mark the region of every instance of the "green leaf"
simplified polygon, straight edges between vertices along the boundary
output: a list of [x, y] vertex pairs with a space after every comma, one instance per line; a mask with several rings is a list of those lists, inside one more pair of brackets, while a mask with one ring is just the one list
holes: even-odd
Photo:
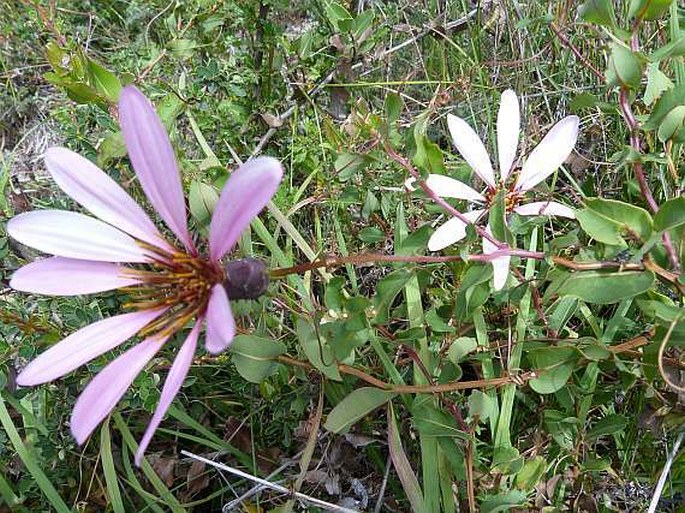
[[[679, 119], [681, 110], [680, 107], [685, 106], [685, 84], [681, 84], [664, 92], [656, 102], [649, 117], [644, 124], [644, 130], [659, 130], [663, 122], [668, 124], [661, 135], [673, 132], [667, 128], [673, 125], [675, 120]], [[681, 138], [685, 138], [685, 129], [682, 125], [677, 127], [670, 137], [676, 142], [680, 142]], [[677, 113], [673, 116], [669, 116], [673, 111]]]
[[180, 59], [187, 59], [193, 55], [194, 51], [197, 47], [197, 43], [191, 39], [179, 38], [181, 39], [175, 39], [170, 42], [168, 46], [171, 53], [176, 57]]
[[515, 485], [518, 489], [526, 491], [532, 490], [542, 477], [546, 469], [547, 463], [543, 457], [537, 456], [531, 460], [527, 461], [522, 468], [517, 474], [515, 480]]
[[399, 94], [395, 93], [388, 93], [385, 98], [385, 112], [388, 124], [392, 124], [398, 120], [402, 111], [404, 107], [404, 103], [402, 98]]
[[122, 84], [116, 75], [92, 59], [88, 59], [88, 69], [91, 75], [94, 84], [97, 91], [108, 99], [112, 103], [118, 102], [120, 92], [122, 88]]
[[647, 105], [651, 105], [661, 96], [663, 92], [675, 87], [673, 83], [659, 68], [659, 63], [651, 63], [648, 65], [647, 76], [647, 84], [643, 98], [644, 103]]
[[538, 373], [537, 377], [530, 380], [530, 385], [533, 390], [540, 394], [549, 394], [557, 391], [565, 386], [575, 367], [579, 354], [574, 348], [566, 346], [558, 346], [554, 347], [546, 347], [534, 349], [529, 352], [529, 357]]
[[606, 78], [608, 86], [623, 87], [631, 89], [635, 89], [639, 88], [643, 72], [644, 65], [644, 61], [640, 56], [624, 46], [617, 43], [611, 43], [611, 55], [608, 67], [606, 73]]
[[102, 168], [108, 167], [112, 161], [125, 157], [127, 154], [127, 149], [121, 131], [117, 131], [115, 132], [111, 132], [103, 139], [98, 148], [97, 161], [98, 165]]
[[654, 217], [654, 230], [661, 232], [666, 230], [670, 230], [685, 223], [685, 197], [681, 197], [672, 199], [662, 204]]
[[476, 339], [471, 337], [460, 337], [453, 341], [448, 350], [447, 355], [448, 359], [455, 364], [457, 364], [467, 355], [475, 350], [478, 345]]
[[624, 416], [616, 414], [611, 414], [604, 417], [589, 429], [587, 433], [587, 438], [591, 440], [603, 436], [617, 434], [626, 428], [630, 421]]
[[650, 214], [642, 208], [626, 203], [615, 200], [610, 200], [599, 198], [588, 198], [585, 203], [587, 208], [577, 212], [578, 220], [585, 231], [595, 239], [606, 244], [624, 246], [623, 237], [632, 238], [638, 237], [643, 241], [647, 241], [653, 230], [653, 223]]
[[285, 345], [278, 341], [253, 335], [238, 335], [233, 340], [229, 349], [231, 354], [231, 358], [239, 373], [245, 380], [254, 383], [259, 383], [274, 372], [276, 370], [277, 362], [275, 358], [285, 353], [286, 349]]
[[637, 235], [643, 240], [647, 240], [653, 231], [653, 224], [651, 216], [645, 209], [626, 203], [619, 201], [600, 198], [587, 198], [585, 201], [586, 205], [594, 211], [608, 218], [622, 226], [622, 230], [626, 233], [632, 232]]
[[631, 0], [628, 14], [630, 18], [635, 18], [647, 20], [655, 20], [661, 17], [669, 8], [673, 0]]
[[342, 434], [347, 432], [351, 426], [379, 407], [384, 405], [398, 394], [372, 387], [364, 387], [353, 391], [340, 402], [334, 408], [328, 415], [324, 424], [324, 428], [337, 434]]
[[389, 310], [396, 297], [402, 290], [406, 284], [414, 275], [412, 272], [402, 269], [400, 269], [389, 274], [380, 280], [377, 286], [376, 293], [373, 299], [374, 307], [376, 311], [376, 315], [373, 322], [377, 324], [382, 324], [388, 321], [389, 317]]
[[671, 139], [679, 143], [685, 141], [685, 130], [682, 129], [685, 127], [685, 106], [681, 105], [674, 108], [664, 117], [657, 131], [657, 136], [661, 142], [665, 142]]
[[505, 191], [499, 190], [493, 200], [492, 199], [488, 220], [493, 236], [498, 240], [502, 242], [507, 242], [508, 239], [507, 234], [507, 230], [505, 220], [506, 211], [505, 202]]
[[585, 20], [589, 22], [605, 26], [612, 27], [615, 22], [613, 3], [611, 0], [587, 0], [579, 7], [579, 15]]
[[344, 6], [337, 2], [327, 1], [324, 6], [325, 13], [328, 20], [337, 32], [346, 31], [346, 27], [352, 21], [352, 17], [348, 10]]
[[371, 32], [371, 26], [374, 20], [375, 14], [371, 8], [358, 14], [354, 19], [351, 26], [352, 35], [354, 42], [358, 45], [368, 38]]
[[657, 62], [669, 58], [685, 55], [685, 31], [682, 30], [678, 38], [663, 46], [658, 49], [650, 55], [650, 60]]
[[658, 318], [668, 323], [681, 320], [681, 319], [685, 318], [685, 310], [672, 304], [666, 304], [660, 301], [654, 300], [638, 300], [637, 303], [640, 309], [648, 316], [652, 318]]
[[560, 297], [569, 296], [576, 297], [588, 303], [603, 304], [609, 304], [641, 294], [652, 288], [654, 281], [654, 274], [649, 271], [634, 271], [614, 272], [594, 271], [572, 272], [555, 291]]
[[374, 243], [382, 241], [386, 239], [386, 235], [383, 231], [376, 227], [365, 227], [359, 231], [358, 237], [362, 242], [369, 243]]
[[479, 511], [482, 513], [493, 513], [506, 512], [510, 511], [514, 508], [525, 505], [527, 501], [527, 497], [525, 492], [518, 490], [513, 490], [508, 492], [504, 492], [496, 495], [487, 497], [480, 505]]
[[415, 400], [411, 410], [411, 414], [412, 424], [422, 437], [444, 437], [452, 439], [455, 437], [462, 439], [469, 439], [469, 435], [459, 428], [453, 416], [438, 408], [433, 403], [426, 401], [424, 397], [418, 396]]
[[491, 417], [496, 411], [496, 406], [494, 403], [492, 398], [486, 394], [476, 389], [469, 395], [468, 403], [469, 405], [469, 416], [472, 418], [479, 418], [480, 421], [484, 421]]
[[621, 225], [594, 211], [588, 208], [577, 210], [576, 216], [583, 230], [591, 237], [599, 242], [609, 245], [625, 247], [626, 244], [622, 236]]
[[337, 366], [337, 362], [330, 347], [325, 338], [316, 331], [312, 322], [319, 322], [316, 319], [311, 321], [304, 318], [298, 317], [296, 324], [296, 328], [298, 339], [302, 348], [310, 363], [327, 377], [334, 380], [339, 381], [342, 379]]
[[415, 123], [413, 133], [415, 144], [415, 152], [412, 158], [412, 162], [423, 172], [428, 173], [447, 174], [440, 148], [426, 137], [425, 133], [428, 120], [428, 116], [423, 116]]
[[188, 199], [191, 215], [202, 225], [206, 225], [210, 221], [211, 217], [219, 198], [217, 191], [212, 186], [196, 180], [191, 183]]
[[355, 172], [362, 170], [368, 163], [368, 159], [362, 155], [346, 152], [342, 152], [337, 158], [334, 164], [334, 168], [340, 181], [347, 181], [357, 173]]

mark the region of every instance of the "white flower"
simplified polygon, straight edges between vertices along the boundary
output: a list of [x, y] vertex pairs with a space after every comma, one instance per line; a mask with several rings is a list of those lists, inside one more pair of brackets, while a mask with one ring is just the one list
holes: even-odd
[[[525, 216], [548, 215], [575, 218], [574, 210], [558, 202], [545, 201], [522, 204], [525, 193], [552, 174], [568, 157], [576, 143], [579, 127], [579, 117], [568, 116], [557, 123], [530, 154], [518, 173], [514, 170], [520, 129], [520, 116], [518, 98], [512, 90], [506, 90], [502, 95], [497, 120], [497, 138], [499, 169], [499, 177], [497, 177], [483, 143], [474, 130], [462, 119], [451, 114], [447, 116], [449, 130], [456, 148], [470, 166], [486, 184], [487, 188], [483, 193], [479, 193], [467, 184], [447, 176], [432, 174], [426, 179], [426, 185], [441, 197], [462, 199], [474, 203], [479, 207], [464, 214], [474, 224], [490, 207], [492, 201], [500, 190], [505, 191], [505, 202], [507, 213], [514, 212]], [[466, 237], [466, 224], [454, 216], [435, 230], [428, 243], [429, 250], [438, 251]], [[508, 276], [510, 257], [504, 256], [492, 260], [494, 272], [494, 288], [499, 291], [505, 284]], [[490, 254], [498, 248], [485, 238], [483, 244], [483, 254]], [[485, 230], [491, 234], [489, 223]]]

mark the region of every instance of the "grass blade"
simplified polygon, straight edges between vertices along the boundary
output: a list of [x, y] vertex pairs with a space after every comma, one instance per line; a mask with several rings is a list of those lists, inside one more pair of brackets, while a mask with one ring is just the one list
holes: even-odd
[[125, 513], [125, 509], [123, 503], [119, 487], [117, 475], [115, 468], [111, 445], [111, 438], [109, 424], [109, 419], [103, 423], [100, 432], [100, 450], [101, 454], [103, 471], [107, 488], [107, 492], [110, 502], [115, 513]]
[[54, 509], [59, 513], [70, 513], [71, 509], [67, 505], [44, 473], [28, 448], [23, 442], [13, 422], [5, 405], [4, 397], [0, 394], [0, 422], [15, 450], [20, 458], [40, 489], [46, 497]]
[[[147, 461], [143, 459], [141, 466], [142, 471], [170, 510], [175, 513], [185, 513], [186, 509], [181, 505]], [[128, 427], [119, 413], [115, 412], [113, 415], [114, 421], [131, 453], [135, 454], [138, 448], [138, 445]]]
[[388, 442], [390, 457], [414, 513], [421, 513], [428, 512], [420, 486], [402, 446], [402, 445], [391, 401], [388, 405]]

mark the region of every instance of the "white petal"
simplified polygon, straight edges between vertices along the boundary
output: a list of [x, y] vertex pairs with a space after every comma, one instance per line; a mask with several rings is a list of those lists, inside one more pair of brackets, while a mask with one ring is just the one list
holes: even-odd
[[178, 352], [174, 360], [163, 387], [158, 405], [148, 426], [136, 452], [135, 459], [136, 466], [140, 466], [145, 452], [156, 430], [175, 397], [180, 389], [187, 374], [193, 359], [202, 322], [202, 319], [197, 319], [196, 325], [193, 328]]
[[455, 198], [475, 202], [485, 202], [485, 197], [469, 186], [460, 181], [443, 175], [431, 174], [426, 178], [426, 185], [431, 189], [439, 196], [445, 198]]
[[524, 164], [516, 185], [517, 191], [527, 191], [551, 175], [568, 157], [576, 144], [579, 128], [579, 118], [575, 116], [568, 116], [555, 125], [528, 157]]
[[534, 202], [522, 205], [514, 208], [514, 211], [520, 215], [527, 216], [547, 215], [563, 217], [575, 219], [575, 213], [573, 209], [560, 203], [551, 201], [544, 202]]
[[222, 284], [217, 284], [212, 289], [209, 300], [206, 313], [206, 320], [207, 324], [205, 346], [208, 352], [212, 354], [217, 354], [223, 351], [229, 346], [235, 335], [236, 331], [235, 321], [232, 314], [228, 297]]
[[47, 150], [45, 157], [46, 167], [59, 187], [71, 197], [98, 218], [141, 240], [165, 250], [171, 250], [170, 245], [162, 237], [150, 219], [140, 206], [111, 178], [91, 162], [85, 158], [65, 148], [54, 147]]
[[[453, 217], [437, 228], [428, 241], [428, 247], [429, 251], [438, 251], [447, 247], [462, 239], [466, 236], [466, 225], [460, 218]], [[476, 210], [464, 213], [464, 216], [474, 224], [485, 210]]]
[[51, 381], [60, 377], [123, 343], [155, 319], [165, 311], [159, 309], [128, 313], [100, 320], [82, 328], [51, 347], [29, 363], [17, 378], [17, 383], [21, 386], [33, 386]]
[[497, 133], [499, 165], [501, 181], [505, 182], [509, 174], [515, 158], [518, 145], [518, 141], [520, 128], [520, 113], [518, 100], [516, 94], [511, 90], [507, 90], [502, 94], [500, 107], [497, 119]]
[[112, 263], [73, 259], [58, 257], [51, 257], [35, 261], [22, 267], [15, 272], [11, 278], [10, 285], [13, 289], [26, 292], [51, 295], [76, 295], [96, 293], [133, 285], [140, 283], [140, 279], [130, 276], [126, 276], [126, 268]]
[[460, 153], [475, 172], [491, 187], [495, 187], [494, 173], [490, 159], [486, 150], [481, 140], [474, 130], [462, 119], [448, 113], [447, 118], [448, 126], [451, 136], [456, 147]]
[[167, 340], [168, 336], [161, 337], [153, 336], [134, 346], [110, 363], [92, 379], [77, 400], [72, 412], [70, 424], [72, 433], [78, 444], [83, 444], [88, 437], [97, 426], [114, 408], [136, 377], [154, 356]]
[[15, 239], [23, 244], [53, 255], [77, 259], [111, 262], [145, 263], [150, 261], [142, 247], [130, 236], [105, 223], [84, 215], [68, 211], [52, 210], [42, 210], [24, 213], [14, 217], [8, 222], [7, 231]]
[[[502, 289], [506, 283], [509, 275], [509, 269], [511, 257], [509, 256], [501, 256], [490, 261], [493, 267], [493, 285], [495, 290], [498, 291]], [[483, 238], [483, 254], [490, 254], [497, 251], [497, 247], [487, 239]], [[487, 225], [486, 232], [492, 235], [490, 225]]]

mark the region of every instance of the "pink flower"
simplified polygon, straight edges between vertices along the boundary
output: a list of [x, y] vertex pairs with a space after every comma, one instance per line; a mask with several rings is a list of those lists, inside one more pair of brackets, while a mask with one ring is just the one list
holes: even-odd
[[22, 243], [54, 256], [25, 265], [13, 275], [10, 285], [16, 290], [51, 295], [80, 295], [122, 288], [131, 295], [130, 312], [98, 321], [70, 335], [32, 361], [16, 379], [20, 386], [32, 386], [55, 380], [139, 334], [145, 338], [106, 366], [88, 385], [76, 402], [71, 419], [71, 431], [81, 445], [116, 405], [135, 378], [168, 340], [194, 320], [194, 325], [180, 348], [166, 379], [159, 403], [140, 444], [136, 457], [137, 464], [186, 376], [193, 358], [202, 326], [206, 323], [205, 348], [212, 354], [227, 349], [235, 334], [235, 325], [226, 291], [230, 280], [220, 261], [234, 246], [243, 231], [273, 196], [282, 178], [282, 167], [274, 158], [256, 158], [242, 166], [231, 175], [219, 199], [210, 224], [208, 257], [201, 256], [187, 228], [186, 210], [179, 170], [169, 138], [151, 103], [132, 85], [122, 90], [119, 106], [120, 123], [131, 161], [147, 198], [168, 227], [183, 245], [183, 250], [178, 249], [161, 234], [141, 207], [106, 174], [86, 159], [64, 148], [51, 148], [46, 153], [46, 166], [58, 186], [99, 220], [79, 213], [55, 210], [34, 211], [16, 216], [8, 224], [8, 234]]
[[[571, 218], [575, 217], [574, 211], [566, 205], [552, 201], [541, 201], [522, 204], [525, 193], [552, 174], [568, 157], [576, 143], [579, 127], [579, 117], [568, 116], [557, 123], [530, 154], [520, 170], [516, 171], [515, 163], [520, 129], [520, 116], [517, 95], [511, 90], [506, 90], [502, 95], [497, 121], [497, 138], [499, 169], [499, 178], [495, 174], [485, 146], [477, 134], [464, 120], [451, 114], [447, 117], [449, 130], [455, 146], [470, 166], [487, 185], [487, 189], [480, 193], [461, 181], [442, 175], [430, 174], [425, 183], [438, 195], [445, 198], [456, 198], [475, 203], [479, 208], [466, 212], [465, 216], [474, 223], [490, 208], [490, 204], [500, 190], [505, 191], [505, 203], [507, 212], [515, 212], [523, 216], [551, 215]], [[454, 216], [435, 230], [428, 243], [430, 251], [438, 251], [466, 237], [466, 224]], [[497, 291], [504, 286], [508, 277], [510, 257], [504, 256], [492, 260], [494, 272], [494, 287]], [[483, 253], [488, 254], [498, 249], [489, 241], [483, 238]], [[490, 234], [490, 225], [485, 228]]]

